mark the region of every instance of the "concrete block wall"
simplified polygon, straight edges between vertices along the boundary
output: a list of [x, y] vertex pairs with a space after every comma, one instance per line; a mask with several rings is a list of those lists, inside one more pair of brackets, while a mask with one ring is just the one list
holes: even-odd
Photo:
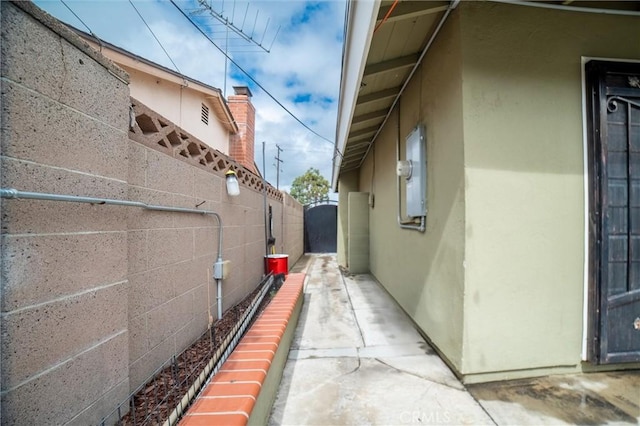
[[[241, 186], [241, 194], [237, 197], [228, 197], [223, 187], [223, 193], [226, 200], [221, 207], [225, 224], [225, 240], [230, 239], [223, 249], [223, 259], [231, 261], [231, 276], [223, 284], [223, 308], [227, 309], [243, 299], [245, 295], [252, 291], [261, 279], [264, 269], [265, 240], [264, 225], [263, 196], [257, 190]], [[279, 204], [279, 202], [269, 198], [269, 202]], [[229, 222], [228, 228], [225, 222]]]
[[[128, 394], [127, 239], [126, 212], [118, 208], [39, 201], [3, 201], [1, 205], [2, 233], [0, 324], [1, 417], [3, 424], [90, 424], [100, 420], [100, 414]], [[127, 130], [129, 93], [126, 74], [79, 43], [62, 25], [38, 12], [29, 2], [16, 4], [2, 1], [1, 6], [1, 58], [2, 132], [0, 157], [2, 186], [23, 190], [85, 195], [123, 199], [127, 197]]]
[[283, 218], [285, 225], [283, 230], [284, 252], [289, 255], [290, 261], [289, 267], [293, 266], [291, 261], [299, 259], [304, 253], [304, 238], [299, 237], [304, 234], [304, 207], [288, 193], [284, 193], [283, 204], [284, 211]]
[[[151, 203], [215, 211], [222, 217], [224, 234], [222, 258], [231, 262], [231, 274], [222, 284], [222, 310], [227, 311], [254, 289], [263, 277], [265, 248], [264, 202], [261, 179], [246, 168], [220, 153], [212, 151], [187, 132], [138, 101], [133, 100], [137, 124], [129, 133], [132, 140], [129, 147], [129, 198]], [[130, 343], [130, 381], [132, 390], [144, 382], [162, 362], [183, 349], [206, 329], [211, 314], [217, 320], [217, 288], [212, 277], [212, 266], [217, 256], [218, 225], [214, 218], [170, 213], [155, 213], [151, 216], [147, 211], [131, 211], [129, 215], [129, 253], [130, 289], [129, 293]], [[298, 237], [302, 242], [302, 207], [296, 201], [289, 200], [291, 214], [283, 216], [283, 194], [268, 186], [266, 190], [267, 202], [273, 209], [274, 233], [284, 251], [283, 229], [289, 227], [288, 220], [295, 224], [289, 232], [292, 242], [298, 229]], [[237, 171], [241, 189], [239, 197], [227, 196], [224, 174], [229, 168]], [[181, 144], [171, 144], [170, 134], [180, 135]]]
[[[206, 330], [210, 314], [216, 319], [216, 288], [210, 276], [218, 245], [218, 223], [210, 216], [149, 211], [137, 208], [42, 201], [0, 200], [2, 252], [0, 260], [0, 324], [1, 420], [8, 424], [95, 424], [170, 357], [181, 351]], [[231, 276], [223, 283], [223, 310], [231, 307], [257, 286], [263, 274], [264, 239], [263, 202], [260, 179], [220, 153], [194, 142], [199, 148], [198, 155], [186, 159], [182, 147], [174, 153], [155, 142], [149, 145], [130, 139], [129, 120], [130, 99], [126, 73], [83, 44], [63, 26], [28, 2], [2, 2], [1, 18], [1, 81], [2, 100], [1, 187], [21, 190], [140, 201], [152, 204], [214, 210], [221, 215], [224, 227], [223, 258], [232, 262]], [[296, 260], [303, 252], [288, 245], [302, 247], [302, 208], [291, 203], [284, 207], [281, 194], [268, 186], [268, 200], [274, 207], [274, 219], [285, 250]], [[223, 172], [230, 166], [240, 172], [241, 196], [227, 197]]]
[[[183, 349], [199, 335], [208, 324], [208, 307], [215, 314], [215, 285], [209, 276], [217, 251], [217, 222], [214, 217], [170, 212], [155, 212], [138, 209], [127, 209], [128, 299], [130, 387], [132, 391], [141, 384], [166, 360]], [[220, 203], [222, 179], [183, 163], [130, 140], [128, 147], [129, 172], [128, 199], [159, 205], [193, 208], [201, 201], [203, 210], [212, 210], [212, 203]]]

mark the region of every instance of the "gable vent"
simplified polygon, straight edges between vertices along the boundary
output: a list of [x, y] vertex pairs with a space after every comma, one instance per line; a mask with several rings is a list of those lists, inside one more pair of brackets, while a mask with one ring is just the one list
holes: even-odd
[[209, 117], [209, 108], [204, 104], [202, 104], [201, 114], [201, 118], [202, 122], [208, 125]]

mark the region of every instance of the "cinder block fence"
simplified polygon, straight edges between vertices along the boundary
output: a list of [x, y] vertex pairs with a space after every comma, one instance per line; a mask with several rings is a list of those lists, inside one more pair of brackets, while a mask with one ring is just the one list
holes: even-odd
[[[216, 313], [216, 286], [210, 274], [217, 255], [218, 223], [213, 218], [200, 215], [150, 211], [131, 207], [46, 201], [1, 199], [0, 376], [1, 416], [3, 424], [96, 424], [171, 356], [180, 352], [207, 329], [210, 313]], [[127, 74], [82, 42], [75, 34], [29, 2], [1, 1], [1, 80], [2, 102], [1, 187], [25, 191], [138, 201], [151, 204], [210, 210], [220, 214], [224, 233], [222, 258], [231, 261], [231, 275], [224, 282], [222, 303], [225, 310], [249, 294], [261, 282], [265, 254], [263, 196], [260, 178], [231, 159], [209, 148], [169, 121], [159, 132], [142, 131], [137, 121], [130, 130], [130, 100]], [[277, 251], [289, 255], [293, 263], [302, 253], [302, 206], [269, 186], [266, 199], [273, 209]], [[228, 198], [224, 185], [224, 171], [234, 167], [241, 178], [241, 196]], [[168, 129], [199, 148], [158, 143], [169, 135]], [[157, 119], [152, 110], [136, 104], [135, 116]]]

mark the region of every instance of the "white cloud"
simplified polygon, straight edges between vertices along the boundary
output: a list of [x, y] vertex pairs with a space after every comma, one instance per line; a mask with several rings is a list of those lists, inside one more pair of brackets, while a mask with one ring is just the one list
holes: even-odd
[[[234, 24], [272, 50], [267, 54], [256, 46], [243, 41], [239, 45], [237, 36], [229, 50], [234, 60], [304, 123], [326, 138], [334, 140], [341, 63], [343, 23], [345, 0], [324, 0], [312, 2], [295, 0], [283, 1], [254, 0], [250, 1], [215, 0], [211, 2], [213, 9], [230, 18], [235, 6]], [[245, 76], [232, 69], [229, 64], [226, 95], [232, 93], [232, 85], [249, 85], [254, 93], [253, 102], [256, 108], [256, 163], [262, 169], [262, 141], [266, 141], [266, 178], [275, 185], [276, 181], [275, 157], [277, 144], [283, 149], [280, 182], [280, 188], [288, 189], [295, 177], [314, 166], [330, 181], [333, 145], [310, 132], [302, 126]], [[182, 73], [216, 87], [225, 88], [225, 57], [188, 22], [169, 1], [146, 0], [135, 1], [135, 5]], [[111, 43], [170, 68], [174, 67], [128, 1], [66, 0], [67, 4], [98, 36]], [[38, 5], [60, 19], [83, 30], [87, 30], [59, 1], [35, 0]], [[196, 0], [175, 0], [186, 12], [193, 12], [197, 7]], [[218, 30], [223, 27], [210, 17], [209, 27]], [[225, 35], [216, 33], [211, 36], [221, 44]], [[190, 15], [199, 22], [204, 22], [205, 14]], [[280, 32], [272, 45], [273, 38], [278, 27]]]

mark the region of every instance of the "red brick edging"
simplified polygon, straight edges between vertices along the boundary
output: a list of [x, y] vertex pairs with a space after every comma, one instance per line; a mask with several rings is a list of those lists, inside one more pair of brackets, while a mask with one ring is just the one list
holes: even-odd
[[[283, 340], [286, 331], [290, 336], [297, 320], [296, 310], [299, 311], [305, 274], [301, 273], [291, 273], [287, 278], [275, 297], [241, 340], [231, 355], [189, 409], [179, 424], [180, 426], [213, 425], [246, 425], [255, 406], [275, 357], [283, 351], [289, 352], [290, 338]], [[282, 364], [273, 368], [283, 368]], [[289, 324], [292, 317], [296, 320]], [[281, 371], [278, 371], [278, 382]]]

